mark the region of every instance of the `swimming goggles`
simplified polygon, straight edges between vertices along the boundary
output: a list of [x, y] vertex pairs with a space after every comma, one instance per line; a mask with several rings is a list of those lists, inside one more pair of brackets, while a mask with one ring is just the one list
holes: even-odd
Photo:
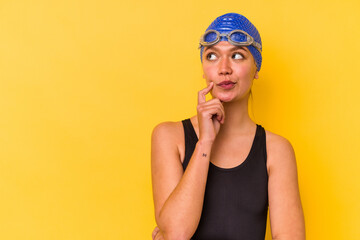
[[244, 31], [240, 30], [234, 30], [229, 33], [219, 33], [218, 31], [214, 30], [208, 30], [201, 36], [200, 40], [200, 44], [199, 49], [203, 46], [205, 47], [214, 45], [220, 41], [221, 37], [227, 37], [228, 41], [232, 44], [236, 46], [248, 46], [253, 45], [261, 54], [261, 44], [256, 42], [255, 42], [254, 38]]

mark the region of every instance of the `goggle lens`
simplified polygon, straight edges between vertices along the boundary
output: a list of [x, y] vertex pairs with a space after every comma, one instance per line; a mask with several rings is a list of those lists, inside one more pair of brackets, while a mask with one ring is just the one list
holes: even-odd
[[211, 43], [215, 41], [216, 41], [218, 36], [216, 32], [211, 32], [207, 33], [204, 37], [204, 42]]
[[246, 43], [247, 41], [247, 36], [244, 34], [240, 32], [236, 32], [232, 33], [229, 37], [233, 42], [242, 43]]

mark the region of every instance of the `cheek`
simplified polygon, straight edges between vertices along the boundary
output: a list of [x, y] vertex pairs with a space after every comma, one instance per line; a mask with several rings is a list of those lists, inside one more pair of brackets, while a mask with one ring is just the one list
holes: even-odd
[[207, 66], [203, 66], [203, 70], [204, 76], [206, 80], [212, 79], [214, 74], [215, 74], [214, 71], [214, 67]]
[[251, 75], [252, 71], [252, 70], [251, 66], [246, 65], [242, 65], [236, 68], [237, 70], [238, 75], [244, 77]]

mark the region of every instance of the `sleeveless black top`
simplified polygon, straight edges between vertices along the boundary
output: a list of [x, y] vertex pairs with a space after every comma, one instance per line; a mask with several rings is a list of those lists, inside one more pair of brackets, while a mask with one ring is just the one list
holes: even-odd
[[[264, 240], [265, 236], [268, 207], [268, 179], [266, 163], [267, 159], [266, 146], [266, 137], [264, 128], [257, 124], [256, 132], [250, 152], [244, 162], [235, 167], [226, 169], [218, 167], [210, 162], [204, 198], [204, 202], [200, 221], [196, 231], [191, 239], [198, 240]], [[198, 139], [190, 119], [182, 120], [185, 136], [185, 158], [183, 164], [183, 169], [185, 171], [196, 145]]]

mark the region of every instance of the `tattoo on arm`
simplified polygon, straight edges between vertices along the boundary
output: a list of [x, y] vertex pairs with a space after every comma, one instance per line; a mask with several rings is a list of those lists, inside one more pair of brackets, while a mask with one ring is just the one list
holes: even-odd
[[205, 153], [203, 153], [202, 156], [205, 157], [208, 155]]

